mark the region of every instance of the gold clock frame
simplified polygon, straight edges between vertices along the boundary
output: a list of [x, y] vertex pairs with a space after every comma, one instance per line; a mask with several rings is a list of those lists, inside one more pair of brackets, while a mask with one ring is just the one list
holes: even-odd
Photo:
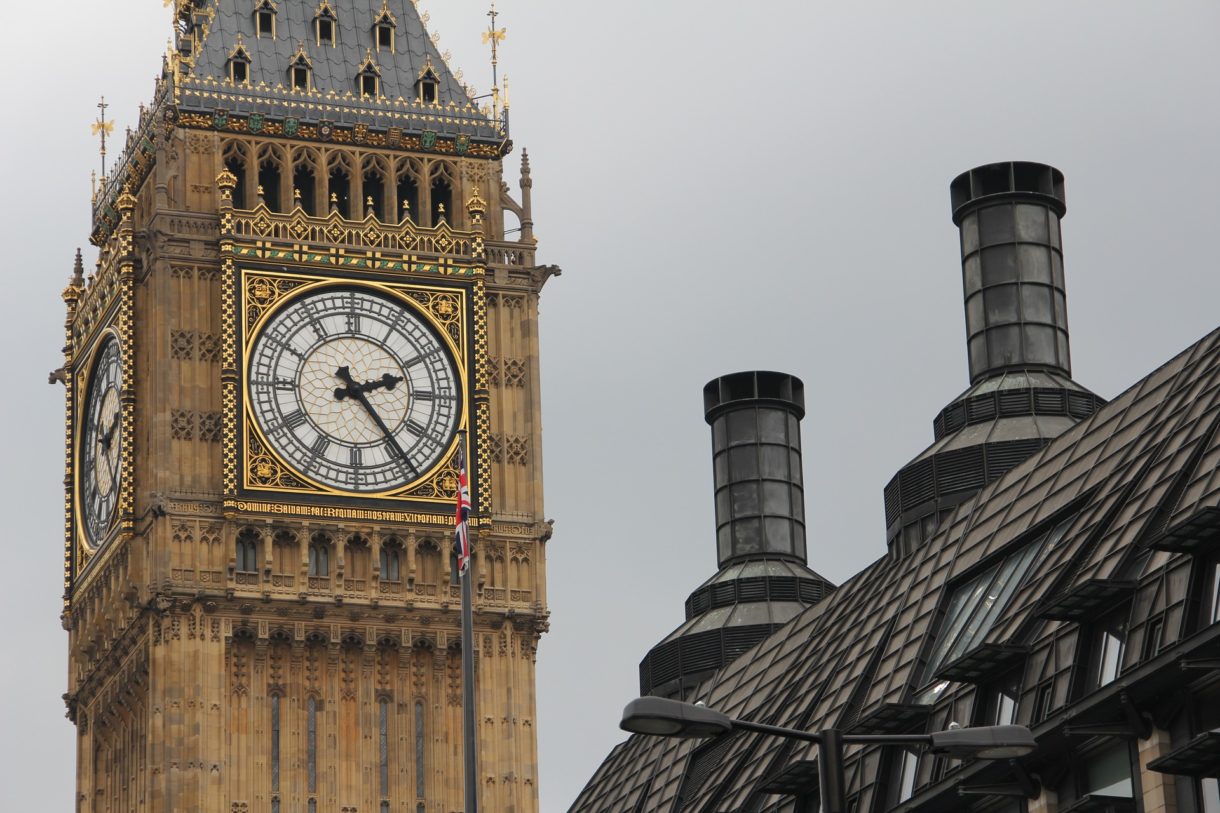
[[[110, 546], [115, 537], [130, 523], [129, 511], [124, 512], [124, 506], [130, 506], [132, 479], [127, 451], [130, 445], [132, 411], [124, 395], [129, 360], [126, 345], [115, 326], [108, 325], [94, 335], [76, 373], [75, 392], [80, 394], [73, 407], [74, 414], [72, 436], [72, 497], [77, 573], [79, 574], [99, 551]], [[96, 545], [91, 542], [85, 529], [82, 490], [83, 479], [82, 462], [89, 396], [100, 355], [108, 341], [114, 341], [119, 349], [120, 371], [119, 399], [120, 403], [120, 476], [114, 510], [108, 527]]]
[[389, 491], [362, 493], [347, 491], [313, 480], [273, 450], [258, 426], [245, 393], [250, 350], [267, 322], [291, 300], [311, 292], [334, 288], [363, 289], [397, 300], [427, 323], [455, 360], [459, 403], [458, 430], [469, 432], [473, 404], [471, 376], [476, 367], [473, 355], [477, 346], [475, 310], [476, 287], [456, 281], [450, 284], [367, 276], [351, 277], [314, 273], [307, 269], [275, 270], [243, 264], [234, 269], [236, 307], [233, 342], [236, 348], [235, 399], [225, 399], [226, 411], [232, 410], [236, 439], [234, 454], [226, 454], [226, 506], [239, 509], [248, 504], [238, 498], [258, 500], [279, 496], [324, 500], [328, 503], [368, 504], [371, 500], [384, 505], [439, 509], [451, 507], [456, 496], [458, 436], [454, 437], [435, 464], [409, 484]]

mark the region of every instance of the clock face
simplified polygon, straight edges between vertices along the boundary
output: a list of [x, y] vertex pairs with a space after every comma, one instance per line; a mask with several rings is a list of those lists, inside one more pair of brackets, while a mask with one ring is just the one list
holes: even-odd
[[118, 342], [113, 338], [108, 338], [98, 354], [90, 380], [85, 408], [80, 465], [82, 512], [85, 531], [90, 544], [97, 545], [103, 540], [113, 521], [121, 479], [121, 455], [122, 427], [119, 391], [121, 384], [121, 362]]
[[273, 314], [253, 341], [249, 355], [247, 397], [253, 417], [269, 445], [287, 462], [308, 478], [336, 489], [360, 493], [387, 492], [407, 485], [428, 471], [448, 448], [461, 416], [456, 366], [445, 344], [410, 305], [370, 290], [328, 288], [298, 296]]

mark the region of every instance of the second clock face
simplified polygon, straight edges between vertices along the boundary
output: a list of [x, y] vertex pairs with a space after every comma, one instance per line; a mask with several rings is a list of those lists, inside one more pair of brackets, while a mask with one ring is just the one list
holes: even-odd
[[298, 296], [272, 315], [252, 343], [247, 374], [247, 396], [252, 414], [269, 445], [304, 476], [333, 488], [360, 493], [389, 492], [413, 482], [431, 468], [448, 447], [460, 421], [459, 381], [453, 359], [444, 343], [410, 305], [367, 289], [326, 289]]
[[118, 341], [108, 337], [98, 353], [90, 381], [83, 419], [84, 425], [81, 454], [82, 504], [85, 531], [90, 544], [95, 546], [102, 542], [111, 526], [118, 499], [122, 473], [121, 456], [122, 434], [119, 390], [121, 386], [121, 356]]

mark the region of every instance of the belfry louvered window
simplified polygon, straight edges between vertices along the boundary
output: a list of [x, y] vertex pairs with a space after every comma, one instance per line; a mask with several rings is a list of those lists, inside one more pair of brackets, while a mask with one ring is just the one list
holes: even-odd
[[[930, 682], [942, 667], [952, 662], [983, 642], [988, 632], [1000, 616], [1027, 575], [1046, 555], [1058, 545], [1075, 518], [1066, 519], [952, 590], [940, 628], [923, 673], [922, 685]], [[921, 703], [934, 702], [948, 682], [941, 682], [920, 694], [915, 700]]]

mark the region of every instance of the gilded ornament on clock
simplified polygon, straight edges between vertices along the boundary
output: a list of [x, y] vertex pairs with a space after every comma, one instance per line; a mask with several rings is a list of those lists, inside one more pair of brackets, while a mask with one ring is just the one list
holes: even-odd
[[249, 345], [246, 393], [248, 409], [269, 450], [303, 478], [325, 488], [364, 496], [399, 492], [429, 475], [449, 449], [462, 418], [461, 377], [448, 343], [437, 334], [430, 319], [409, 302], [377, 288], [346, 286], [312, 288], [277, 304]]

